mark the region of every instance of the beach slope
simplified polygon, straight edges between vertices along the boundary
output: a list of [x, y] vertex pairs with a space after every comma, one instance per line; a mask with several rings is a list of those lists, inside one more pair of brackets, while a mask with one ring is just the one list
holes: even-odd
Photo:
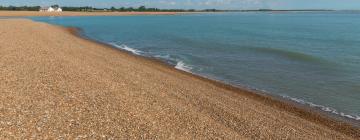
[[278, 107], [270, 102], [264, 102], [257, 99], [245, 91], [231, 90], [209, 81], [179, 71], [157, 62], [133, 55], [87, 40], [77, 37], [65, 28], [24, 19], [0, 19], [0, 139], [23, 139], [27, 138], [42, 139], [55, 139], [59, 138], [72, 139], [76, 138], [89, 139], [196, 139], [212, 139], [216, 138], [229, 139], [354, 139], [354, 137], [319, 123], [306, 119], [300, 115]]

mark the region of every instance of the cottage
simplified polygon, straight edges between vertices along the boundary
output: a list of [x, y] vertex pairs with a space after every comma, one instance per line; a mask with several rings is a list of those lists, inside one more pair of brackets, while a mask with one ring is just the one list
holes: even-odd
[[50, 7], [42, 7], [38, 10], [41, 12], [62, 12], [62, 9], [59, 7], [54, 7], [56, 8]]
[[62, 9], [59, 7], [54, 9], [56, 13], [57, 12], [62, 12]]
[[39, 11], [42, 12], [53, 12], [55, 10], [51, 7], [41, 7]]

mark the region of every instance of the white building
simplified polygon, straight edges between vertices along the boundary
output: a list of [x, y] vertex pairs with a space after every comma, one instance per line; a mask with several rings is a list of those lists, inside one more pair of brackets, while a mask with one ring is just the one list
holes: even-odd
[[59, 7], [54, 10], [57, 12], [62, 12], [62, 9]]
[[56, 8], [50, 7], [42, 7], [38, 10], [41, 12], [62, 12], [62, 9], [60, 7]]

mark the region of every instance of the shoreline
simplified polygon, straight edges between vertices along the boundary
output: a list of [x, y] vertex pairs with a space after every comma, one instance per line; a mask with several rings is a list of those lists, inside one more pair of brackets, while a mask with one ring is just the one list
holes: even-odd
[[2, 19], [0, 29], [1, 58], [0, 65], [0, 114], [2, 118], [0, 125], [0, 138], [7, 139], [14, 138], [23, 139], [27, 137], [38, 138], [108, 138], [119, 139], [124, 138], [165, 139], [174, 138], [194, 139], [205, 138], [246, 139], [359, 139], [359, 129], [345, 123], [326, 118], [310, 110], [305, 110], [269, 96], [262, 95], [202, 77], [176, 69], [158, 60], [137, 56], [102, 43], [80, 37], [74, 29], [23, 19]]
[[[91, 39], [85, 35], [81, 34], [82, 29], [74, 27], [64, 27], [76, 36], [95, 43], [109, 47], [127, 54], [131, 55], [152, 61], [156, 63], [164, 66], [184, 74], [186, 74], [205, 81], [208, 82], [216, 84], [214, 85], [220, 84], [219, 88], [223, 88], [240, 92], [249, 92], [249, 94], [253, 94], [258, 95], [263, 98], [269, 98], [265, 100], [274, 100], [274, 102], [278, 102], [283, 103], [287, 106], [293, 106], [299, 110], [311, 113], [322, 117], [325, 119], [330, 119], [331, 121], [343, 123], [352, 127], [360, 129], [360, 124], [359, 120], [357, 120], [343, 116], [339, 114], [335, 114], [323, 110], [319, 107], [315, 107], [309, 106], [306, 101], [306, 104], [302, 104], [293, 100], [292, 100], [290, 96], [287, 98], [283, 96], [271, 94], [271, 93], [263, 91], [257, 89], [239, 85], [233, 85], [233, 84], [218, 80], [208, 77], [203, 76], [200, 74], [192, 73], [192, 72], [179, 69], [176, 68], [175, 65], [170, 64], [163, 60], [155, 57], [136, 54], [127, 50], [122, 49], [107, 43]], [[257, 98], [259, 97], [254, 97]]]
[[[141, 57], [144, 59], [149, 59], [157, 63], [168, 66], [170, 68], [186, 74], [189, 74], [198, 78], [208, 80], [212, 82], [219, 83], [232, 88], [249, 92], [252, 94], [258, 94], [262, 96], [268, 97], [279, 102], [284, 102], [289, 105], [294, 106], [302, 110], [306, 110], [312, 112], [321, 116], [325, 118], [331, 119], [337, 121], [343, 122], [349, 125], [360, 129], [360, 121], [354, 116], [347, 117], [348, 114], [345, 114], [336, 110], [324, 111], [325, 106], [320, 105], [305, 101], [301, 102], [297, 101], [303, 99], [298, 99], [287, 96], [283, 96], [279, 95], [271, 94], [271, 92], [263, 91], [259, 89], [245, 86], [232, 84], [225, 81], [218, 80], [214, 78], [204, 76], [200, 74], [193, 73], [193, 72], [176, 68], [176, 65], [166, 62], [166, 60], [151, 56], [146, 56], [138, 54], [128, 50], [123, 49], [108, 43], [92, 39], [88, 37], [82, 33], [83, 29], [75, 27], [65, 27], [74, 35], [92, 42], [107, 46], [128, 54]], [[332, 112], [334, 111], [337, 113]]]
[[60, 12], [48, 12], [30, 11], [0, 11], [0, 17], [27, 17], [46, 16], [125, 16], [144, 15], [169, 15], [186, 14], [199, 13], [197, 12], [72, 12], [68, 11]]
[[236, 92], [236, 93], [244, 95], [250, 97], [254, 99], [287, 111], [295, 114], [310, 121], [316, 122], [326, 126], [332, 129], [349, 135], [355, 137], [360, 137], [360, 123], [355, 120], [350, 119], [343, 116], [338, 116], [322, 110], [318, 108], [311, 107], [307, 105], [299, 103], [281, 96], [274, 95], [254, 89], [233, 85], [225, 82], [209, 78], [196, 74], [178, 69], [171, 65], [159, 59], [152, 57], [150, 57], [134, 54], [131, 52], [121, 49], [109, 44], [99, 41], [91, 39], [81, 34], [80, 33], [82, 29], [74, 27], [61, 27], [67, 30], [73, 35], [85, 40], [101, 45], [105, 47], [109, 47], [118, 51], [134, 57], [160, 65], [169, 69], [176, 72], [190, 76], [195, 78], [212, 84], [215, 86]]

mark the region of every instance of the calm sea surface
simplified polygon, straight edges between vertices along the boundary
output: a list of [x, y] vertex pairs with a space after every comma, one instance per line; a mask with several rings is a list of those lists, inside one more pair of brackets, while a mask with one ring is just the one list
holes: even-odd
[[135, 54], [158, 58], [170, 64], [179, 69], [235, 85], [259, 90], [307, 105], [356, 121], [360, 121], [360, 13], [354, 12], [299, 12], [277, 13], [257, 13], [232, 13], [202, 14], [167, 16], [130, 16], [108, 17], [35, 17], [30, 19], [61, 25], [81, 28], [83, 36], [99, 41], [110, 44], [121, 49], [129, 51]]

